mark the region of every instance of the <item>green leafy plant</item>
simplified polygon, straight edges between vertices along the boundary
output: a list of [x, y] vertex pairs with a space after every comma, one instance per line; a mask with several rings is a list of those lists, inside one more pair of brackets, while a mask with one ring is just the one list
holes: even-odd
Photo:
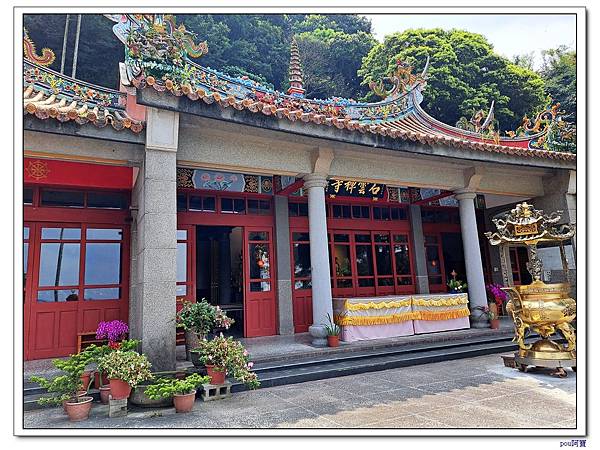
[[187, 301], [183, 303], [183, 307], [177, 314], [177, 324], [186, 330], [194, 332], [203, 337], [216, 328], [223, 328], [227, 329], [234, 323], [233, 319], [227, 317], [226, 313], [218, 307], [210, 304], [204, 299], [194, 302]]
[[115, 350], [101, 357], [98, 363], [99, 370], [104, 371], [109, 379], [118, 379], [128, 383], [131, 387], [135, 387], [142, 382], [153, 378], [150, 369], [151, 365], [146, 356], [133, 351], [127, 351]]
[[42, 405], [54, 404], [52, 405], [61, 404], [65, 401], [79, 402], [79, 398], [78, 393], [83, 390], [86, 390], [88, 386], [84, 386], [81, 377], [85, 369], [87, 362], [86, 356], [80, 353], [71, 356], [66, 359], [56, 359], [52, 361], [54, 366], [65, 373], [49, 379], [43, 377], [35, 376], [31, 377], [30, 381], [37, 383], [42, 387], [46, 389], [50, 395], [42, 397], [37, 401]]
[[328, 322], [325, 326], [326, 331], [328, 336], [337, 336], [341, 333], [341, 329], [340, 326], [335, 323], [329, 313], [327, 314]]
[[452, 279], [447, 284], [450, 289], [455, 291], [462, 292], [466, 291], [467, 287], [467, 283], [460, 280]]
[[247, 386], [252, 390], [260, 386], [256, 373], [252, 372], [253, 363], [249, 361], [249, 355], [247, 351], [239, 341], [235, 341], [232, 337], [225, 338], [222, 334], [211, 340], [202, 340], [197, 350], [200, 355], [199, 360], [206, 365], [213, 365], [217, 368], [223, 368], [233, 377]]
[[154, 383], [148, 386], [145, 390], [145, 394], [149, 399], [155, 400], [172, 397], [174, 395], [182, 395], [192, 393], [197, 387], [210, 381], [209, 377], [200, 375], [196, 373], [186, 377], [185, 379], [169, 378], [160, 378]]
[[482, 315], [486, 315], [489, 321], [496, 319], [497, 317], [496, 313], [491, 309], [487, 306], [478, 306], [474, 308], [474, 309], [482, 311]]

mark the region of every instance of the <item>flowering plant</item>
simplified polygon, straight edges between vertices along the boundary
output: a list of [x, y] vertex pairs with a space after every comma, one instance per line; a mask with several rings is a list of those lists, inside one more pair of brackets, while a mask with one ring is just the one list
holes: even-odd
[[460, 280], [452, 279], [447, 284], [451, 291], [460, 292], [464, 292], [467, 288], [467, 283]]
[[221, 334], [211, 340], [201, 340], [198, 349], [200, 356], [200, 361], [206, 365], [213, 365], [217, 368], [223, 369], [236, 379], [245, 384], [250, 388], [254, 389], [260, 386], [256, 373], [251, 371], [254, 364], [249, 361], [249, 356], [248, 352], [239, 341], [236, 341], [231, 337], [226, 338]]
[[217, 306], [210, 305], [204, 298], [200, 301], [194, 302], [187, 301], [183, 303], [183, 307], [177, 314], [177, 323], [187, 331], [192, 331], [202, 336], [206, 336], [210, 332], [217, 327], [227, 329], [234, 323], [233, 319], [227, 317], [226, 313]]
[[116, 350], [108, 353], [99, 359], [98, 368], [106, 373], [109, 379], [118, 379], [128, 383], [131, 387], [135, 387], [143, 381], [153, 378], [150, 372], [151, 363], [147, 360], [146, 355], [142, 355], [134, 351], [126, 351]]
[[224, 311], [217, 305], [215, 308], [215, 321], [214, 328], [218, 328], [229, 329], [234, 322], [235, 322], [233, 318], [228, 317]]
[[498, 284], [487, 284], [486, 288], [488, 295], [492, 297], [492, 301], [496, 304], [499, 310], [501, 309], [503, 302], [507, 300], [508, 296], [506, 292], [502, 290], [502, 286]]
[[128, 325], [120, 320], [112, 320], [114, 321], [104, 322], [104, 321], [99, 323], [96, 332], [96, 339], [100, 340], [107, 339], [110, 345], [114, 347], [116, 342], [124, 339], [129, 331]]

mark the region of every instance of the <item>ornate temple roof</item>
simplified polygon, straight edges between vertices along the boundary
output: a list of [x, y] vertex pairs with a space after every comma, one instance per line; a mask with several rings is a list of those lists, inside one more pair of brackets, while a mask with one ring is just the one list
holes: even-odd
[[443, 145], [459, 149], [466, 149], [520, 156], [575, 161], [576, 154], [566, 151], [557, 151], [548, 145], [547, 138], [553, 126], [558, 123], [558, 131], [564, 131], [557, 106], [549, 106], [536, 117], [533, 124], [527, 117], [519, 129], [510, 136], [501, 136], [493, 129], [493, 102], [488, 113], [479, 110], [467, 124], [471, 130], [448, 125], [433, 118], [420, 107], [427, 82], [429, 58], [421, 74], [413, 74], [413, 68], [399, 61], [395, 71], [379, 83], [370, 83], [373, 91], [383, 97], [382, 101], [371, 103], [358, 102], [351, 99], [333, 98], [324, 100], [304, 98], [300, 60], [297, 45], [292, 41], [290, 65], [290, 91], [286, 94], [266, 87], [246, 78], [236, 78], [193, 62], [188, 56], [196, 57], [208, 51], [206, 43], [194, 44], [194, 35], [182, 25], [176, 26], [172, 15], [106, 15], [117, 23], [112, 29], [126, 46], [126, 78], [123, 83], [141, 89], [151, 88], [159, 92], [166, 92], [177, 97], [185, 96], [191, 100], [272, 116], [282, 120], [305, 122], [365, 133], [370, 133], [432, 145]]
[[126, 112], [127, 93], [122, 92], [98, 86], [65, 76], [46, 67], [54, 61], [54, 53], [48, 49], [43, 49], [41, 56], [36, 55], [35, 47], [25, 32], [24, 43], [23, 80], [23, 104], [24, 114], [31, 114], [42, 120], [52, 118], [62, 122], [73, 121], [78, 124], [90, 123], [101, 128], [110, 124], [115, 130], [129, 129], [134, 133], [140, 133], [144, 126], [143, 121], [135, 120]]

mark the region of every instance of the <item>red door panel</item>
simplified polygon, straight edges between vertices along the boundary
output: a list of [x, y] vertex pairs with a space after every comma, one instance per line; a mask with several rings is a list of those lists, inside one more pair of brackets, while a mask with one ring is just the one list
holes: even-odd
[[244, 335], [248, 337], [267, 336], [276, 334], [277, 330], [276, 318], [275, 275], [275, 259], [273, 250], [272, 233], [272, 227], [245, 227], [244, 234], [245, 289], [244, 302]]
[[293, 295], [293, 307], [294, 329], [295, 333], [307, 332], [313, 321], [312, 314], [312, 296], [310, 288], [305, 290], [294, 290]]
[[[36, 359], [66, 356], [76, 351], [78, 333], [95, 331], [99, 322], [118, 319], [128, 322], [129, 262], [129, 230], [125, 226], [98, 224], [40, 222], [30, 223], [29, 242], [30, 247], [24, 305], [25, 321], [25, 359]], [[103, 300], [109, 293], [118, 295], [116, 300]], [[89, 249], [86, 262], [86, 249], [89, 245]], [[110, 273], [111, 280], [104, 280]]]

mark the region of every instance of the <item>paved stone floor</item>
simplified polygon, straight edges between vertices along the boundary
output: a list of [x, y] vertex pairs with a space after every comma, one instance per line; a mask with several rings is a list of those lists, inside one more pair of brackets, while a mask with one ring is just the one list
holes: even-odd
[[107, 418], [107, 406], [94, 405], [89, 421], [70, 423], [59, 408], [29, 411], [24, 414], [24, 428], [318, 428], [540, 428], [576, 428], [575, 394], [576, 388], [576, 374], [570, 370], [566, 379], [555, 378], [546, 373], [522, 373], [504, 366], [499, 354], [423, 365], [264, 389], [234, 394], [230, 399], [204, 403], [197, 400], [193, 413], [177, 415], [172, 408], [131, 410], [126, 418]]

